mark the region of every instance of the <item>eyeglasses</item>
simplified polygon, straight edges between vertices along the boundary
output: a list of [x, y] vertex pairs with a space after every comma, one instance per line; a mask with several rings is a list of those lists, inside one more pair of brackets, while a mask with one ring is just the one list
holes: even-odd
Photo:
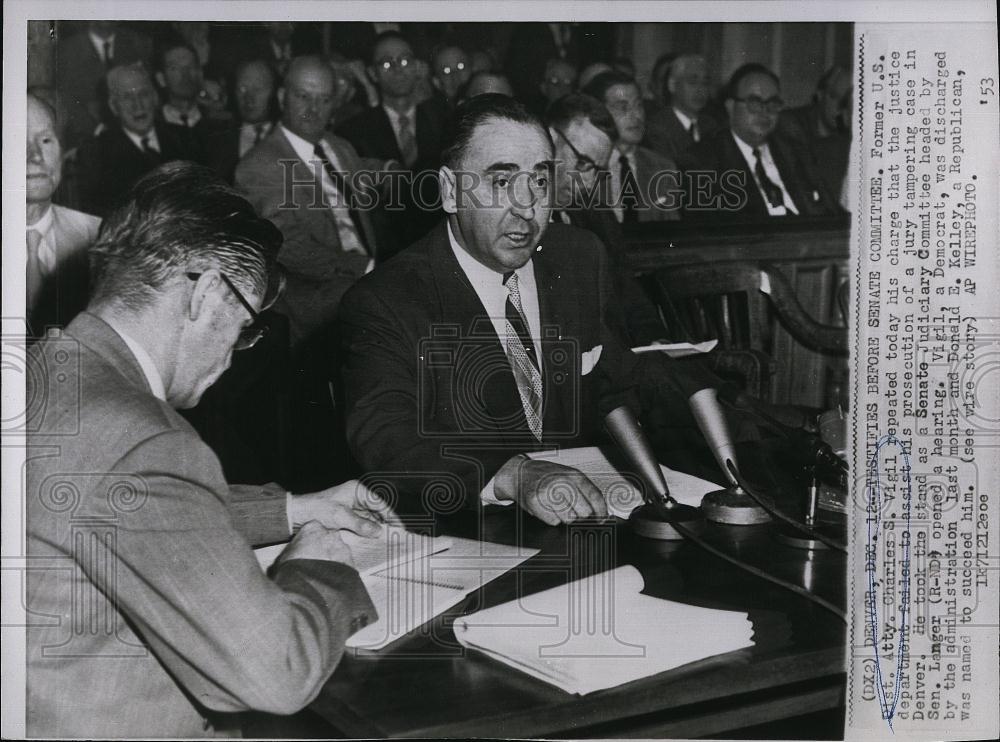
[[784, 109], [784, 100], [779, 97], [774, 97], [764, 100], [757, 96], [749, 96], [744, 98], [734, 98], [735, 102], [740, 102], [745, 104], [749, 112], [753, 114], [760, 114], [766, 112], [770, 114], [778, 114]]
[[[222, 280], [249, 314], [251, 318], [251, 324], [241, 329], [233, 350], [241, 350], [248, 349], [257, 344], [267, 331], [267, 324], [262, 321], [259, 313], [255, 311], [246, 299], [233, 283], [224, 273], [219, 273]], [[196, 282], [203, 274], [199, 272], [187, 272], [185, 277]]]
[[465, 62], [458, 62], [455, 66], [444, 66], [439, 68], [439, 73], [445, 75], [449, 75], [464, 71], [466, 68]]
[[593, 159], [577, 150], [573, 144], [565, 134], [559, 129], [555, 127], [555, 130], [566, 143], [576, 158], [577, 159], [576, 166], [577, 170], [582, 173], [588, 173], [602, 169]]
[[403, 56], [404, 57], [390, 58], [384, 58], [377, 61], [378, 66], [387, 71], [394, 68], [405, 69], [412, 64], [413, 60], [411, 57]]

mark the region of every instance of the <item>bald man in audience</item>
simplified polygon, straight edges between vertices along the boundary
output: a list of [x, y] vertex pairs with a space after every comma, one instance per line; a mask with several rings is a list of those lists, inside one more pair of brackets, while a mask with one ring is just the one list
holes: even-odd
[[491, 72], [478, 72], [471, 77], [461, 95], [463, 100], [467, 100], [476, 96], [486, 94], [498, 94], [513, 98], [514, 92], [510, 82], [503, 74]]
[[691, 151], [695, 145], [713, 135], [719, 126], [705, 110], [711, 93], [710, 81], [706, 59], [699, 55], [681, 55], [671, 62], [663, 79], [662, 99], [666, 105], [647, 116], [645, 145], [677, 162], [682, 168], [690, 161]]
[[108, 105], [116, 121], [98, 135], [80, 145], [78, 160], [81, 198], [85, 209], [101, 216], [143, 175], [161, 164], [172, 160], [197, 159], [199, 148], [191, 132], [183, 127], [157, 120], [158, 97], [149, 71], [140, 63], [112, 68], [107, 75]]
[[52, 197], [59, 187], [62, 175], [62, 150], [54, 111], [42, 98], [29, 92], [27, 96], [26, 205], [26, 305], [29, 335], [43, 336], [46, 327], [66, 325], [86, 305], [88, 281], [87, 250], [96, 238], [100, 224], [100, 218], [51, 203]]

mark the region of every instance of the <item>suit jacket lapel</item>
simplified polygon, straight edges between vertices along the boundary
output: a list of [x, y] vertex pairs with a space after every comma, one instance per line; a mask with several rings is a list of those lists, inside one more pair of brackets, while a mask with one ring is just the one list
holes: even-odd
[[152, 394], [152, 390], [137, 359], [119, 335], [105, 322], [94, 314], [84, 311], [77, 315], [67, 327], [66, 332], [99, 355], [111, 365], [134, 387]]
[[373, 109], [374, 112], [372, 117], [373, 129], [372, 135], [374, 140], [383, 142], [385, 146], [385, 151], [390, 152], [391, 157], [402, 163], [403, 159], [395, 134], [388, 116], [383, 107], [380, 105]]
[[[359, 164], [350, 153], [342, 144], [342, 140], [331, 135], [327, 135], [325, 139], [334, 152], [340, 166], [346, 173], [345, 177], [349, 180], [351, 175], [359, 169]], [[376, 258], [377, 245], [374, 231], [369, 212], [363, 209], [355, 208], [354, 210], [358, 217], [364, 234], [362, 235], [364, 243], [369, 249], [370, 257]]]
[[[293, 168], [294, 181], [297, 185], [293, 185], [294, 203], [301, 206], [305, 204], [309, 210], [313, 210], [313, 204], [317, 204], [317, 209], [322, 213], [324, 218], [329, 220], [333, 228], [333, 234], [337, 236], [336, 249], [341, 250], [338, 226], [332, 209], [318, 206], [324, 201], [320, 182], [316, 181], [317, 173], [312, 162], [302, 160], [289, 141], [282, 130], [280, 123], [275, 123], [269, 138], [273, 138], [278, 151], [278, 161], [289, 160], [296, 162]], [[321, 164], [317, 161], [315, 167], [322, 168]], [[320, 188], [320, 192], [316, 193], [315, 188]]]
[[[562, 276], [549, 262], [543, 240], [543, 249], [534, 253], [533, 261], [535, 277], [538, 294], [543, 365], [544, 393], [543, 431], [567, 431], [567, 412], [573, 409], [574, 388], [577, 381], [574, 364], [578, 362], [580, 354], [584, 349], [568, 349], [563, 338], [573, 336], [573, 328], [578, 326], [577, 317], [580, 305], [562, 283]], [[563, 354], [568, 350], [573, 354], [568, 358]]]
[[481, 405], [485, 412], [474, 410], [480, 420], [491, 420], [501, 435], [517, 434], [521, 438], [530, 434], [514, 377], [505, 352], [485, 308], [454, 255], [449, 243], [445, 222], [441, 222], [429, 237], [431, 241], [430, 259], [435, 284], [438, 288], [439, 316], [443, 324], [460, 324], [459, 351], [465, 354], [462, 364], [456, 361], [455, 368], [464, 368], [463, 377], [455, 379], [457, 388], [460, 384], [465, 393], [463, 401]]
[[745, 213], [767, 216], [768, 211], [753, 172], [738, 146], [731, 131], [726, 131], [723, 137], [725, 153], [725, 158], [728, 162], [728, 167], [745, 173], [746, 183], [747, 203]]

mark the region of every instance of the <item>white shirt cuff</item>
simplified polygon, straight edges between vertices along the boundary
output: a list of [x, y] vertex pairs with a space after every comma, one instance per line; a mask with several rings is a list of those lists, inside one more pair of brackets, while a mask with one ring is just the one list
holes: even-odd
[[489, 480], [480, 493], [480, 499], [483, 504], [506, 506], [513, 504], [514, 500], [500, 500], [496, 498], [494, 489], [495, 483], [495, 476]]

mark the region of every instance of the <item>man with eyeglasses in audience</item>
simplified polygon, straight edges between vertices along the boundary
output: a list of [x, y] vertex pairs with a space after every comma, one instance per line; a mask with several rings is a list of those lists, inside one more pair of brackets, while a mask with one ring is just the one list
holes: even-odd
[[665, 337], [665, 328], [655, 307], [628, 267], [624, 235], [608, 204], [608, 165], [617, 135], [614, 119], [600, 101], [583, 94], [575, 93], [560, 98], [549, 107], [546, 122], [555, 152], [553, 175], [555, 196], [551, 220], [585, 229], [597, 235], [608, 251], [613, 285], [617, 295], [609, 300], [609, 306], [622, 308], [625, 333], [633, 345], [645, 345]]
[[[217, 458], [177, 411], [192, 407], [229, 366], [235, 352], [254, 343], [261, 333], [255, 317], [280, 291], [280, 274], [275, 264], [282, 234], [208, 168], [174, 161], [143, 177], [109, 218], [92, 250], [93, 290], [88, 307], [60, 334], [33, 346], [33, 367], [49, 371], [29, 378], [29, 397], [45, 401], [34, 414], [27, 445], [55, 454], [27, 457], [27, 563], [57, 565], [57, 569], [27, 569], [27, 613], [54, 618], [27, 627], [27, 731], [31, 737], [86, 738], [202, 737], [239, 734], [243, 710], [291, 714], [310, 704], [339, 662], [347, 638], [376, 617], [343, 534], [371, 537], [396, 518], [378, 497], [354, 481], [307, 495], [292, 496], [280, 485], [228, 485]], [[264, 573], [249, 546], [289, 540], [268, 575]]]
[[572, 93], [575, 89], [578, 73], [576, 66], [563, 59], [550, 59], [546, 64], [544, 75], [539, 87], [543, 99], [540, 113], [544, 114], [550, 105], [564, 96]]
[[801, 157], [795, 149], [774, 135], [780, 113], [784, 107], [778, 77], [764, 65], [749, 63], [738, 68], [731, 77], [726, 89], [725, 107], [730, 119], [730, 127], [698, 145], [693, 156], [694, 170], [710, 172], [716, 182], [710, 192], [694, 192], [690, 193], [689, 214], [715, 218], [753, 220], [790, 216], [805, 216], [838, 213], [840, 208], [821, 182], [812, 178]]
[[441, 99], [447, 106], [452, 107], [457, 103], [459, 92], [471, 75], [471, 68], [468, 56], [462, 48], [452, 45], [439, 48], [433, 56], [432, 73], [433, 83]]
[[434, 97], [416, 104], [415, 95], [418, 81], [417, 60], [407, 39], [396, 31], [386, 31], [378, 36], [373, 47], [368, 73], [378, 90], [382, 102], [336, 127], [337, 134], [349, 141], [362, 157], [393, 160], [401, 164], [404, 176], [396, 189], [399, 193], [396, 197], [403, 208], [390, 214], [394, 234], [399, 244], [405, 245], [423, 235], [437, 220], [438, 193], [436, 180], [432, 172], [421, 178], [420, 173], [425, 170], [436, 172], [441, 150], [440, 138], [448, 108]]
[[627, 227], [640, 222], [679, 220], [682, 203], [680, 175], [673, 160], [641, 144], [646, 132], [645, 109], [638, 83], [631, 77], [618, 71], [603, 72], [593, 79], [583, 91], [602, 102], [613, 117], [618, 134], [610, 164], [610, 189], [613, 212], [619, 223]]

